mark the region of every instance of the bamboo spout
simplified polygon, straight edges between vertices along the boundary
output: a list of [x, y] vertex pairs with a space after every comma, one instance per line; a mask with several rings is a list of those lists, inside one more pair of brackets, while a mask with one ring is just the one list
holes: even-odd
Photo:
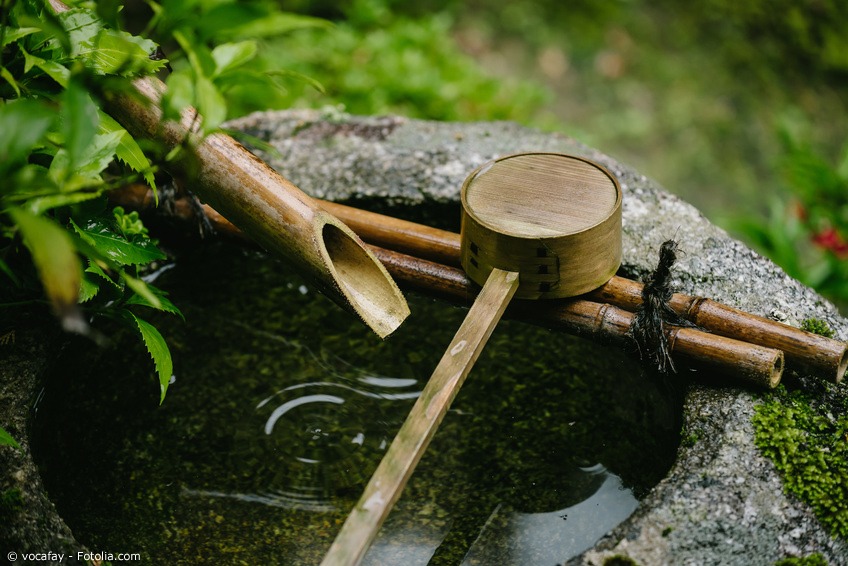
[[177, 161], [173, 167], [175, 175], [192, 175], [194, 191], [264, 248], [293, 262], [302, 273], [318, 284], [327, 295], [356, 314], [382, 338], [396, 329], [410, 313], [406, 301], [384, 267], [349, 228], [331, 214], [318, 207], [314, 200], [249, 152], [231, 137], [218, 133], [200, 139], [195, 130], [199, 117], [193, 109], [185, 111], [180, 122], [163, 122], [159, 102], [166, 86], [152, 77], [133, 82], [142, 99], [123, 95], [114, 96], [107, 104], [109, 113], [135, 136], [155, 137], [171, 148], [191, 141], [192, 155]]
[[[196, 132], [203, 119], [194, 108], [184, 109], [180, 122], [164, 121], [160, 103], [166, 87], [161, 81], [152, 76], [133, 81], [138, 97], [122, 93], [105, 93], [106, 111], [134, 136], [158, 139], [170, 150], [182, 146], [193, 152], [173, 163], [173, 173], [178, 176], [190, 176], [193, 180], [193, 190], [265, 249], [290, 261], [337, 303], [358, 315], [363, 322], [382, 338], [392, 333], [410, 313], [406, 300], [383, 265], [364, 245], [357, 235], [341, 221], [319, 207], [316, 202], [229, 136], [218, 133], [203, 138]], [[50, 0], [49, 4], [56, 13], [68, 11], [69, 7], [59, 0]]]

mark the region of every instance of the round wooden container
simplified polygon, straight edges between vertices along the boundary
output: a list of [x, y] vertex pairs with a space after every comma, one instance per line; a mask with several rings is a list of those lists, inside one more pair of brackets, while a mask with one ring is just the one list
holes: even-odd
[[483, 286], [493, 268], [519, 272], [519, 286], [515, 297], [528, 299], [569, 297], [582, 294], [600, 286], [614, 275], [621, 262], [621, 189], [616, 179], [603, 167], [583, 158], [557, 153], [522, 153], [503, 157], [487, 163], [472, 172], [463, 184], [461, 197], [463, 207], [461, 260], [463, 268], [472, 280]]

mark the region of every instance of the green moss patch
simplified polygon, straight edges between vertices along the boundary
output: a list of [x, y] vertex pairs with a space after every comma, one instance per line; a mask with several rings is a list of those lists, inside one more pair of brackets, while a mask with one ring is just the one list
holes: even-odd
[[848, 399], [843, 388], [817, 382], [814, 387], [790, 391], [781, 385], [766, 401], [757, 406], [753, 422], [755, 429], [755, 441], [760, 450], [773, 461], [782, 475], [786, 491], [799, 497], [811, 506], [822, 523], [832, 534], [848, 539]]
[[780, 560], [773, 565], [775, 566], [828, 566], [828, 564], [824, 557], [819, 552], [805, 557], [795, 558], [788, 558]]

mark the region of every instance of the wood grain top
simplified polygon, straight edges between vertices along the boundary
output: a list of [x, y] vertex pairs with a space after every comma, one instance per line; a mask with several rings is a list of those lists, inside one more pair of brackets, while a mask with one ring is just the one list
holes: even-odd
[[465, 209], [481, 223], [498, 232], [521, 237], [554, 237], [577, 233], [601, 223], [613, 211], [620, 196], [616, 185], [604, 170], [577, 158], [555, 154], [538, 153], [506, 157], [484, 166], [466, 182], [463, 198]]

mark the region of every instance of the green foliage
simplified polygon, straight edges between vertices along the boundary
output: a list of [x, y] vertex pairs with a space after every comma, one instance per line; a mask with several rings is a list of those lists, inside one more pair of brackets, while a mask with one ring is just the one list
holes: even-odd
[[[104, 316], [120, 320], [124, 318], [137, 329], [150, 350], [156, 352], [156, 369], [167, 368], [171, 357], [160, 336], [129, 310], [132, 305], [179, 313], [162, 292], [140, 279], [141, 269], [166, 257], [148, 236], [137, 215], [107, 209], [104, 194], [139, 175], [153, 186], [155, 167], [131, 135], [100, 108], [100, 97], [107, 91], [128, 90], [132, 78], [158, 71], [166, 62], [149, 59], [156, 46], [152, 41], [108, 28], [92, 9], [80, 6], [54, 16], [42, 2], [18, 0], [2, 13], [0, 67], [5, 82], [0, 85], [0, 128], [4, 133], [0, 146], [0, 175], [5, 179], [0, 197], [0, 258], [4, 275], [0, 308], [4, 313], [38, 303], [38, 294], [43, 293], [66, 329], [88, 334], [90, 323]], [[7, 436], [0, 435], [0, 442], [15, 442]], [[108, 169], [116, 160], [125, 166]]]
[[822, 403], [819, 397], [799, 390], [790, 393], [781, 385], [773, 395], [757, 406], [753, 421], [755, 428], [755, 442], [762, 452], [773, 461], [783, 477], [785, 489], [808, 503], [813, 509], [821, 522], [835, 535], [848, 539], [848, 399], [844, 395], [831, 397], [830, 402]]
[[3, 2], [0, 28], [0, 177], [4, 179], [0, 196], [0, 308], [2, 312], [38, 304], [42, 292], [66, 329], [88, 334], [90, 324], [104, 317], [125, 323], [138, 331], [154, 363], [163, 399], [170, 379], [172, 364], [169, 349], [158, 330], [136, 314], [138, 310], [152, 309], [182, 316], [165, 292], [144, 281], [142, 274], [166, 258], [135, 212], [107, 208], [106, 192], [140, 178], [155, 189], [155, 173], [173, 154], [148, 142], [141, 144], [102, 109], [103, 101], [119, 93], [132, 93], [131, 79], [162, 71], [169, 62], [157, 54], [156, 38], [175, 43], [171, 60], [175, 70], [167, 79], [169, 89], [164, 96], [165, 118], [178, 118], [187, 106], [194, 105], [202, 115], [201, 133], [214, 131], [228, 115], [227, 92], [235, 85], [248, 85], [262, 96], [279, 88], [272, 74], [252, 66], [259, 49], [257, 39], [297, 29], [326, 26], [326, 21], [281, 12], [275, 2], [210, 0], [147, 2], [153, 13], [144, 37], [121, 30], [121, 3], [74, 1], [69, 11], [54, 13], [48, 3], [37, 0]]
[[282, 71], [280, 66], [269, 66], [258, 58], [259, 53], [270, 49], [267, 45], [260, 46], [260, 41], [302, 29], [328, 27], [328, 22], [317, 18], [281, 12], [276, 3], [262, 0], [243, 2], [208, 0], [164, 0], [160, 3], [151, 2], [155, 15], [149, 26], [152, 36], [164, 44], [175, 41], [177, 48], [169, 55], [174, 70], [167, 79], [168, 89], [163, 104], [166, 117], [176, 118], [186, 105], [193, 105], [203, 117], [202, 132], [214, 131], [227, 117], [238, 116], [250, 111], [282, 106], [284, 91], [279, 76], [300, 77], [297, 73]]
[[[792, 73], [804, 68], [808, 72], [843, 72], [848, 70], [848, 38], [843, 31], [848, 14], [848, 7], [840, 0], [759, 0], [747, 2], [736, 2], [732, 0], [711, 0], [705, 3], [705, 12], [711, 15], [709, 23], [739, 30], [746, 36], [758, 40], [758, 48]], [[739, 58], [754, 56], [752, 51], [737, 48], [735, 52]]]
[[[537, 84], [487, 73], [472, 58], [461, 51], [452, 36], [452, 20], [446, 12], [426, 14], [414, 19], [393, 11], [389, 3], [377, 0], [351, 2], [344, 12], [345, 18], [329, 29], [310, 28], [269, 42], [259, 53], [258, 63], [267, 69], [285, 68], [313, 78], [324, 87], [325, 95], [314, 88], [314, 82], [287, 83], [289, 90], [269, 99], [260, 92], [250, 93], [251, 85], [234, 85], [233, 93], [248, 105], [299, 106], [341, 104], [347, 111], [357, 114], [397, 113], [412, 117], [443, 120], [481, 120], [506, 119], [527, 121], [536, 116], [551, 95]], [[276, 76], [281, 79], [294, 76], [289, 74]]]
[[754, 218], [737, 222], [737, 228], [761, 251], [783, 267], [788, 274], [813, 287], [843, 306], [848, 304], [848, 217], [848, 144], [843, 145], [841, 161], [836, 165], [832, 165], [808, 146], [801, 144], [785, 130], [783, 137], [785, 149], [783, 169], [790, 199], [774, 198], [771, 203], [771, 216], [765, 223]]

